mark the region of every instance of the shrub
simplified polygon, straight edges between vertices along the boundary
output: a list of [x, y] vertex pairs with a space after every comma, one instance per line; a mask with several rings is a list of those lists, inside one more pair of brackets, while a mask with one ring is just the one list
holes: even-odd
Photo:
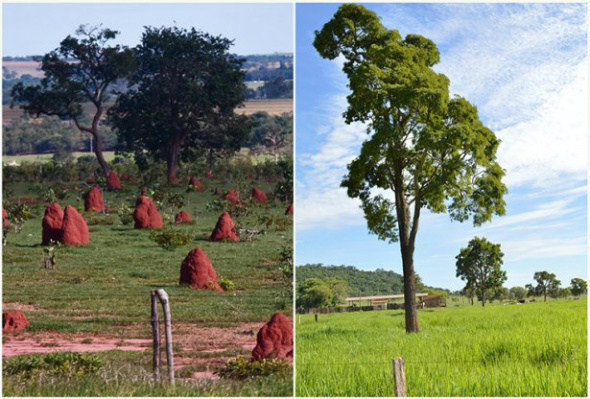
[[133, 215], [134, 210], [126, 204], [123, 204], [117, 208], [117, 213], [123, 225], [127, 225], [131, 224], [134, 220]]
[[15, 230], [18, 234], [23, 229], [24, 223], [32, 217], [32, 213], [30, 208], [25, 204], [18, 203], [14, 203], [9, 206], [7, 210], [9, 214], [9, 219]]
[[284, 374], [286, 375], [292, 373], [292, 365], [288, 360], [282, 359], [272, 359], [260, 361], [251, 361], [241, 357], [239, 357], [234, 360], [229, 361], [223, 368], [219, 369], [216, 373], [222, 378], [241, 379], [239, 380], [268, 376], [276, 374]]
[[101, 361], [95, 354], [71, 352], [52, 352], [54, 353], [16, 356], [3, 361], [3, 371], [5, 375], [16, 375], [20, 374], [26, 377], [30, 377], [39, 373], [43, 373], [63, 377], [78, 377], [97, 372], [101, 367]]
[[230, 280], [220, 275], [218, 277], [218, 282], [221, 287], [226, 291], [231, 291], [235, 290], [235, 283], [234, 283]]
[[87, 220], [87, 224], [90, 225], [113, 225], [116, 223], [116, 219], [114, 215], [107, 215], [105, 216], [90, 216]]
[[192, 235], [183, 233], [180, 231], [169, 228], [165, 228], [161, 230], [152, 230], [149, 237], [161, 247], [167, 250], [171, 251], [175, 249], [180, 246], [184, 246], [190, 243], [193, 239]]

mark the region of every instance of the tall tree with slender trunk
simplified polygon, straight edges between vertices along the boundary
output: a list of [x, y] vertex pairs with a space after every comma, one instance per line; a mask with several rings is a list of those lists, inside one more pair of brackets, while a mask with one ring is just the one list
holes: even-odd
[[403, 39], [398, 31], [386, 28], [375, 13], [360, 5], [345, 3], [315, 36], [314, 46], [323, 58], [332, 59], [342, 57], [344, 61], [343, 70], [348, 78], [348, 108], [344, 114], [346, 123], [359, 122], [366, 123], [369, 136], [362, 146], [360, 155], [348, 165], [348, 173], [342, 183], [350, 197], [360, 199], [370, 232], [389, 242], [399, 241], [403, 267], [406, 332], [419, 332], [415, 293], [414, 251], [421, 212], [424, 207], [434, 213], [448, 212], [453, 220], [464, 221], [472, 217], [476, 226], [490, 220], [493, 214], [503, 215], [505, 211], [504, 195], [507, 187], [501, 182], [505, 173], [496, 160], [496, 151], [500, 143], [493, 132], [480, 121], [476, 107], [461, 97], [449, 98], [449, 79], [431, 68], [440, 61], [440, 54], [435, 43], [421, 35], [409, 34]]
[[[111, 46], [107, 43], [116, 38], [119, 32], [97, 26], [81, 25], [75, 33], [79, 38], [68, 36], [62, 41], [59, 47], [43, 57], [41, 63], [41, 70], [45, 73], [40, 85], [25, 86], [22, 82], [14, 86], [11, 92], [13, 104], [18, 103], [25, 113], [37, 117], [41, 115], [56, 116], [62, 119], [72, 120], [78, 129], [91, 135], [94, 141], [94, 152], [103, 171], [107, 176], [110, 170], [103, 154], [104, 144], [100, 129], [101, 119], [106, 111], [106, 104], [110, 97], [112, 85], [129, 74], [136, 67], [131, 49], [117, 45]], [[91, 104], [91, 123], [84, 122], [83, 104]]]
[[167, 164], [167, 178], [170, 183], [176, 183], [179, 163], [182, 157], [194, 154], [193, 147], [237, 149], [246, 137], [244, 118], [236, 115], [233, 110], [244, 102], [244, 83], [245, 73], [240, 69], [243, 61], [228, 52], [233, 42], [221, 36], [215, 36], [193, 29], [147, 27], [140, 43], [135, 49], [138, 65], [137, 71], [129, 81], [129, 90], [118, 97], [116, 104], [109, 111], [109, 118], [121, 142], [128, 151], [134, 151], [137, 160], [149, 155], [156, 160], [164, 160]]

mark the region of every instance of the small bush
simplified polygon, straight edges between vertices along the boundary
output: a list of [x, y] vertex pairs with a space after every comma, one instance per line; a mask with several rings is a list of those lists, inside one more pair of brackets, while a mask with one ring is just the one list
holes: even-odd
[[79, 377], [96, 372], [101, 368], [101, 361], [95, 354], [71, 352], [54, 352], [52, 353], [17, 356], [8, 359], [3, 362], [3, 373], [6, 375], [16, 375], [20, 374], [26, 377], [30, 377], [40, 373], [48, 374], [63, 377]]
[[193, 239], [192, 235], [183, 233], [180, 231], [169, 228], [165, 228], [161, 230], [152, 230], [149, 237], [161, 247], [167, 250], [171, 251], [175, 249], [180, 246], [184, 246], [190, 243]]
[[219, 275], [218, 278], [218, 282], [221, 287], [226, 291], [231, 291], [235, 290], [235, 283], [228, 279], [223, 277], [224, 276]]
[[87, 224], [90, 225], [114, 225], [116, 222], [116, 217], [113, 215], [107, 215], [105, 216], [90, 216], [87, 220]]
[[127, 225], [131, 224], [134, 220], [133, 215], [133, 209], [124, 203], [123, 205], [119, 206], [117, 210], [117, 214], [119, 217], [123, 225]]
[[241, 357], [239, 357], [234, 360], [228, 362], [224, 368], [219, 369], [216, 373], [222, 378], [240, 379], [240, 380], [266, 376], [277, 374], [288, 374], [292, 373], [292, 364], [288, 361], [284, 359], [275, 359], [259, 361], [251, 361]]

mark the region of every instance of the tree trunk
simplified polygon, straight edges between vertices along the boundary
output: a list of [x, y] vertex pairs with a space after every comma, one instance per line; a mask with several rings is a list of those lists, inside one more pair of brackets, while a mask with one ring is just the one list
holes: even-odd
[[105, 176], [108, 176], [110, 172], [110, 168], [104, 157], [103, 152], [103, 140], [101, 135], [96, 132], [92, 134], [94, 141], [94, 152], [101, 167]]
[[413, 248], [402, 246], [402, 253], [404, 281], [404, 292], [405, 316], [406, 332], [419, 332], [418, 318], [418, 314], [416, 306], [415, 287], [415, 274], [413, 260]]
[[181, 140], [177, 138], [172, 144], [169, 149], [167, 160], [167, 173], [168, 171], [167, 179], [169, 183], [173, 184], [177, 184], [178, 180], [177, 181], [178, 165], [179, 157], [181, 146]]

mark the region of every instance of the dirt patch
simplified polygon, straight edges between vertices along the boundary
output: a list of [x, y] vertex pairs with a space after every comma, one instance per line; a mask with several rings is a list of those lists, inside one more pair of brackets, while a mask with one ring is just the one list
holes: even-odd
[[46, 310], [30, 304], [18, 302], [15, 302], [11, 303], [7, 303], [3, 304], [3, 310], [15, 310], [25, 312], [31, 311], [40, 312], [46, 312]]

